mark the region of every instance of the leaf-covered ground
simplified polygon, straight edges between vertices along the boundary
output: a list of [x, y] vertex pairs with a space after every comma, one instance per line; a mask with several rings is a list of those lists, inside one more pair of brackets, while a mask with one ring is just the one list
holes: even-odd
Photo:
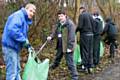
[[[105, 50], [105, 53], [103, 58], [102, 56], [100, 63], [97, 67], [97, 68], [94, 69], [93, 74], [84, 73], [79, 71], [79, 70], [78, 68], [79, 76], [79, 80], [119, 80], [120, 78], [120, 49], [118, 49], [114, 59], [112, 59], [108, 58], [109, 54], [109, 51], [107, 47]], [[48, 80], [70, 80], [70, 75], [66, 65], [65, 59], [64, 57], [61, 61], [61, 63], [58, 68], [57, 68], [54, 70], [49, 70]], [[4, 80], [5, 78], [5, 66], [3, 64], [2, 60], [0, 60], [0, 80]], [[44, 52], [45, 52], [43, 55], [40, 55], [44, 60], [46, 57], [50, 58], [50, 62], [54, 61], [53, 60], [53, 58], [55, 54], [52, 53], [54, 52], [50, 50], [49, 54], [47, 54], [47, 52], [43, 51]], [[26, 57], [22, 57], [22, 61], [23, 60], [21, 64], [22, 64], [22, 68], [23, 68], [26, 60]]]

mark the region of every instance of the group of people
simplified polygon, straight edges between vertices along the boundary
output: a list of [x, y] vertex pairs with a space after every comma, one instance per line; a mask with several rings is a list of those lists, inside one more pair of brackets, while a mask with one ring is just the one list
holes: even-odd
[[[73, 22], [66, 14], [64, 10], [59, 10], [57, 14], [58, 16], [58, 20], [55, 25], [53, 25], [52, 33], [47, 38], [48, 41], [52, 40], [56, 34], [57, 38], [57, 48], [56, 46], [57, 51], [56, 56], [53, 63], [50, 66], [51, 69], [55, 69], [59, 65], [62, 58], [65, 53], [65, 56], [66, 62], [72, 78], [72, 80], [78, 80], [78, 73], [75, 64], [73, 60], [73, 54], [75, 45], [75, 34], [78, 32], [80, 32], [80, 52], [82, 61], [81, 65], [81, 69], [88, 72], [88, 73], [92, 73], [92, 69], [96, 67], [99, 63], [100, 59], [100, 43], [102, 35], [105, 35], [103, 34], [107, 33], [107, 36], [106, 36], [104, 41], [109, 43], [110, 45], [110, 56], [113, 57], [115, 52], [115, 50], [117, 47], [116, 45], [117, 29], [113, 21], [109, 18], [106, 19], [106, 25], [103, 19], [99, 13], [96, 7], [93, 8], [92, 13], [92, 14], [86, 11], [88, 10], [83, 6], [81, 6], [80, 9], [80, 14], [79, 16], [77, 28], [76, 28], [74, 23]], [[109, 19], [109, 21], [107, 20]]]
[[93, 8], [92, 13], [92, 14], [86, 11], [88, 10], [83, 6], [81, 7], [80, 8], [80, 15], [78, 21], [78, 25], [76, 31], [77, 33], [79, 30], [80, 34], [80, 50], [82, 62], [81, 65], [81, 69], [88, 72], [88, 73], [92, 73], [93, 69], [94, 68], [99, 64], [100, 58], [100, 43], [102, 40], [101, 36], [102, 37], [106, 32], [106, 38], [105, 36], [104, 42], [110, 45], [110, 58], [114, 58], [115, 53], [115, 49], [117, 49], [116, 38], [117, 40], [117, 33], [118, 31], [116, 26], [114, 22], [113, 22], [111, 17], [106, 18], [105, 23], [104, 21], [100, 14], [99, 13], [96, 7]]
[[82, 61], [81, 66], [82, 64], [81, 68], [84, 70], [87, 70], [89, 74], [90, 73], [91, 73], [93, 67], [94, 67], [99, 64], [100, 52], [100, 45], [101, 35], [103, 28], [103, 22], [102, 18], [99, 14], [97, 10], [94, 7], [92, 14], [88, 12], [87, 11], [85, 7], [83, 6], [81, 7], [80, 8], [80, 15], [78, 21], [78, 26], [76, 30], [77, 33], [79, 30], [80, 34], [80, 48]]
[[[82, 6], [81, 8], [80, 6], [80, 15], [78, 20], [78, 24], [77, 29], [73, 21], [68, 17], [63, 9], [58, 11], [57, 13], [58, 19], [53, 27], [52, 33], [47, 38], [48, 41], [52, 40], [56, 35], [57, 37], [57, 44], [56, 49], [57, 51], [56, 56], [54, 61], [50, 66], [51, 69], [54, 69], [59, 66], [61, 60], [64, 54], [65, 56], [66, 62], [71, 75], [71, 79], [74, 80], [78, 80], [78, 73], [75, 65], [73, 59], [73, 54], [75, 45], [75, 35], [79, 30], [80, 34], [80, 47], [82, 62], [82, 67], [83, 65], [85, 70], [86, 68], [90, 74], [92, 68], [97, 65], [99, 64], [99, 52], [100, 38], [101, 34], [103, 34], [108, 31], [109, 26], [113, 24], [112, 22], [107, 22], [105, 29], [101, 32], [102, 29], [97, 31], [95, 31], [98, 23], [95, 19], [100, 20], [100, 18], [98, 18], [98, 13], [96, 13], [92, 15], [91, 14], [87, 12], [86, 8]], [[22, 48], [26, 48], [29, 51], [33, 51], [34, 49], [30, 44], [29, 42], [27, 33], [29, 28], [29, 24], [33, 23], [31, 21], [31, 20], [34, 15], [36, 11], [36, 7], [34, 4], [28, 3], [26, 6], [15, 12], [9, 16], [5, 26], [4, 29], [2, 37], [2, 47], [3, 55], [6, 66], [6, 80], [21, 80], [20, 73], [20, 52]], [[112, 54], [114, 50], [113, 47], [114, 47], [116, 38], [114, 39], [110, 39], [111, 41], [110, 43], [112, 47], [111, 48], [111, 54]], [[110, 38], [112, 38], [111, 35]], [[96, 47], [96, 48], [93, 47], [97, 46]], [[97, 15], [97, 19], [96, 17]]]

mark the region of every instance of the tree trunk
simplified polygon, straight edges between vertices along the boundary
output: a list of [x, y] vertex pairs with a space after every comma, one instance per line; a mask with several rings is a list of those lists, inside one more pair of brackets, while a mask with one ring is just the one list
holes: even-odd
[[104, 9], [104, 5], [103, 7], [100, 3], [100, 0], [96, 0], [97, 5], [99, 8], [104, 18], [106, 17], [106, 16]]
[[80, 4], [80, 0], [75, 0], [75, 11], [73, 21], [74, 19], [75, 24], [79, 23], [78, 22], [79, 12]]

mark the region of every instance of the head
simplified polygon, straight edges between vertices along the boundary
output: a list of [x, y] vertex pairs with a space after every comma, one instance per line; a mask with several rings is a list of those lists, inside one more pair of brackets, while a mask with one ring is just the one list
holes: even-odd
[[30, 19], [32, 19], [32, 18], [35, 14], [36, 10], [36, 6], [34, 4], [28, 3], [25, 7], [26, 12], [27, 12], [29, 20]]
[[92, 14], [95, 15], [99, 15], [99, 12], [97, 7], [95, 5], [92, 9]]
[[80, 14], [85, 11], [86, 11], [86, 8], [83, 6], [82, 6], [78, 9], [80, 10]]
[[65, 11], [63, 10], [59, 10], [57, 14], [58, 18], [61, 23], [65, 23], [67, 17]]
[[106, 18], [105, 21], [106, 22], [112, 22], [112, 16], [111, 18], [110, 16]]

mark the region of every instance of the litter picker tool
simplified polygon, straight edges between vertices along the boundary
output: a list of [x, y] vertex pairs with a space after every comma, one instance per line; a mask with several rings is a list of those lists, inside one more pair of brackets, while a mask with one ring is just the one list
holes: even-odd
[[40, 47], [36, 54], [36, 56], [40, 53], [47, 43], [47, 39], [44, 44]]

